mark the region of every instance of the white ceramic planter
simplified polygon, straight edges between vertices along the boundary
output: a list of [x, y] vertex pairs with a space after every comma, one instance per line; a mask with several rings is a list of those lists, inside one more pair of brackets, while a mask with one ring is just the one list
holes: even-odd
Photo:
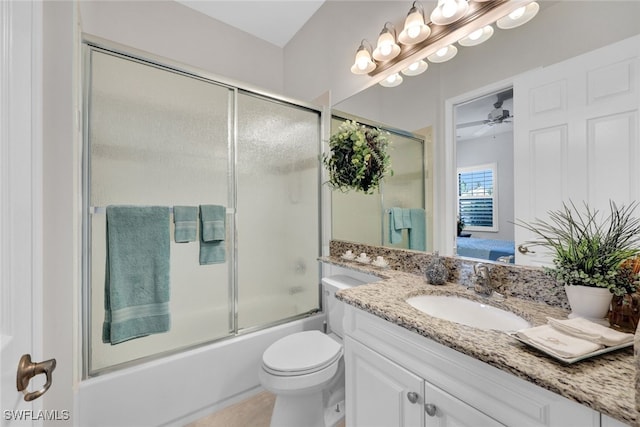
[[581, 317], [593, 320], [603, 321], [608, 313], [613, 296], [609, 290], [605, 288], [591, 287], [576, 285], [565, 285], [564, 288], [572, 311], [569, 317]]

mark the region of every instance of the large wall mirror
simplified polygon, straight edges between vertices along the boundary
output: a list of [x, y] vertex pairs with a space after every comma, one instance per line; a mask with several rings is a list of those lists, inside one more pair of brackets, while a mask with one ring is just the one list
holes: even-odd
[[[635, 1], [574, 1], [570, 2], [542, 2], [539, 14], [527, 25], [509, 31], [497, 30], [492, 38], [479, 46], [459, 49], [458, 55], [449, 62], [433, 64], [422, 75], [405, 78], [401, 86], [390, 88], [375, 85], [333, 106], [337, 110], [411, 132], [432, 128], [433, 160], [425, 162], [425, 181], [433, 180], [433, 190], [425, 187], [425, 207], [433, 222], [426, 230], [432, 244], [426, 251], [438, 250], [442, 253], [511, 263], [537, 265], [518, 254], [518, 245], [524, 237], [512, 223], [524, 214], [537, 215], [560, 206], [563, 200], [591, 200], [596, 196], [588, 188], [587, 170], [582, 188], [576, 184], [562, 185], [556, 171], [564, 168], [551, 151], [514, 152], [514, 140], [533, 139], [540, 148], [554, 136], [538, 137], [517, 128], [532, 121], [531, 117], [522, 120], [531, 103], [533, 86], [521, 85], [528, 75], [640, 34], [636, 18], [640, 12], [640, 4]], [[521, 185], [532, 186], [514, 166], [514, 158], [527, 161], [529, 169], [536, 167], [545, 187], [562, 187], [561, 194], [545, 194], [540, 188], [529, 197], [525, 211], [515, 198]], [[615, 178], [631, 190], [618, 192], [623, 203], [637, 198], [636, 174], [625, 166], [626, 175]], [[638, 141], [638, 118], [632, 115], [617, 122], [630, 129], [625, 139], [631, 146]], [[584, 135], [585, 141], [604, 135], [605, 126], [594, 123], [594, 136]], [[638, 60], [628, 67], [632, 80], [638, 77]], [[466, 223], [460, 237], [457, 232], [459, 212]], [[591, 154], [583, 163], [596, 164], [602, 156]], [[549, 91], [550, 99], [564, 90], [558, 87]], [[475, 245], [471, 239], [484, 240], [485, 245]], [[539, 156], [534, 166], [527, 156]], [[529, 88], [518, 93], [518, 86]], [[546, 165], [543, 160], [545, 155], [550, 157]], [[634, 105], [637, 112], [637, 91]]]

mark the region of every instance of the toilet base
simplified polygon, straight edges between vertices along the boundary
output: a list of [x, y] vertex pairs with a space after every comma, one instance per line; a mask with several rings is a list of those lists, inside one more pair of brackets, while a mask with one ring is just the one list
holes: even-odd
[[324, 418], [326, 427], [336, 427], [345, 417], [345, 401], [340, 402], [335, 404], [329, 407], [325, 408], [324, 412], [325, 414]]
[[303, 396], [277, 396], [271, 419], [270, 427], [335, 427], [345, 418], [345, 402], [341, 401], [328, 407], [324, 407], [323, 402], [323, 392], [319, 392]]

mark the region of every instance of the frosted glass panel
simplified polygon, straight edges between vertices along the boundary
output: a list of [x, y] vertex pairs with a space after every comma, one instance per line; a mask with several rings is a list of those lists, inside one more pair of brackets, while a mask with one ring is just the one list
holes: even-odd
[[238, 327], [242, 329], [278, 321], [318, 308], [319, 272], [317, 258], [319, 254], [318, 191], [319, 113], [240, 92], [238, 96], [237, 186], [238, 280]]
[[[89, 103], [89, 201], [92, 206], [103, 207], [113, 204], [158, 205], [162, 206], [213, 204], [229, 206], [229, 139], [228, 118], [233, 91], [228, 88], [168, 70], [101, 52], [91, 51]], [[105, 214], [99, 210], [90, 216], [91, 244], [91, 357], [90, 370], [94, 371], [139, 358], [189, 346], [229, 335], [233, 330], [230, 302], [230, 270], [233, 245], [228, 241], [232, 237], [233, 215], [227, 217], [227, 258], [225, 263], [199, 266], [199, 242], [170, 244], [171, 328], [169, 332], [136, 339], [116, 345], [104, 344], [101, 339], [104, 313], [105, 231]], [[171, 237], [174, 230], [171, 220]]]

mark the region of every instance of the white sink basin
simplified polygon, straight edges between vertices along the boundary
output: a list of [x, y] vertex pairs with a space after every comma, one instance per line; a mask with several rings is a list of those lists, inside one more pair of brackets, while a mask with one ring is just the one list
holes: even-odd
[[514, 313], [475, 301], [459, 297], [451, 296], [424, 295], [413, 297], [406, 300], [411, 306], [431, 316], [481, 329], [490, 330], [513, 331], [531, 327], [530, 323]]

